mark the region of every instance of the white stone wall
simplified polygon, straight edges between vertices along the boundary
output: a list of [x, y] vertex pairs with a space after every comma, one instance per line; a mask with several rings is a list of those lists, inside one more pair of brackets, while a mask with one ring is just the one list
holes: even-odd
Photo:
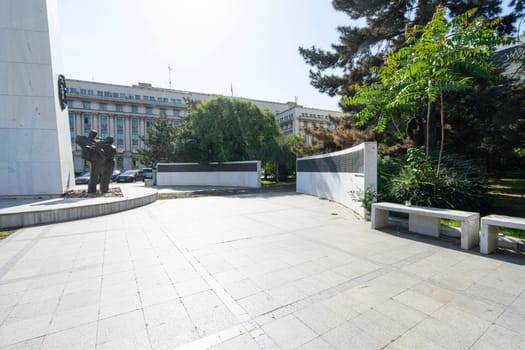
[[[156, 172], [156, 184], [159, 186], [233, 186], [238, 187], [261, 188], [261, 183], [260, 179], [261, 175], [261, 166], [260, 161], [255, 161], [257, 164], [257, 171], [250, 172], [246, 171], [240, 171], [236, 172], [230, 171], [223, 172], [219, 171], [207, 172]], [[225, 164], [248, 163], [246, 162], [225, 162]], [[157, 165], [169, 165], [169, 163], [160, 163]], [[173, 163], [176, 164], [184, 164], [182, 163]]]
[[364, 217], [369, 215], [361, 205], [360, 201], [356, 201], [352, 193], [358, 194], [363, 194], [368, 187], [377, 193], [377, 144], [374, 142], [366, 142], [352, 148], [319, 156], [300, 158], [305, 159], [324, 158], [337, 156], [348, 153], [357, 152], [364, 152], [364, 173], [326, 172], [297, 172], [296, 189], [297, 193], [302, 193], [314, 195], [323, 198], [329, 199], [344, 205]]
[[60, 195], [74, 186], [73, 164], [67, 110], [61, 111], [59, 103], [57, 82], [61, 65], [58, 39], [57, 16], [58, 12], [56, 0], [1, 0], [0, 6], [0, 150], [0, 196], [27, 196]]

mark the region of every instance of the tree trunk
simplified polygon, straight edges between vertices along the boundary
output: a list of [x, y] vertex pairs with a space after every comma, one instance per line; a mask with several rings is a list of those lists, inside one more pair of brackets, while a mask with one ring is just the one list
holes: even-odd
[[440, 148], [439, 152], [437, 170], [436, 174], [439, 176], [442, 156], [444, 145], [444, 108], [443, 93], [442, 86], [440, 86], [440, 114], [441, 134]]
[[430, 124], [431, 104], [431, 95], [430, 86], [431, 84], [429, 80], [428, 86], [429, 90], [428, 97], [427, 111], [426, 126], [426, 155], [429, 156], [430, 135]]

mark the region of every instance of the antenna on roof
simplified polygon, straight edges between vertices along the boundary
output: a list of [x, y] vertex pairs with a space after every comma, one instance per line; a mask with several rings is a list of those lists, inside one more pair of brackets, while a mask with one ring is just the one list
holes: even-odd
[[166, 67], [168, 68], [169, 74], [169, 89], [171, 89], [171, 71], [173, 70], [171, 66]]

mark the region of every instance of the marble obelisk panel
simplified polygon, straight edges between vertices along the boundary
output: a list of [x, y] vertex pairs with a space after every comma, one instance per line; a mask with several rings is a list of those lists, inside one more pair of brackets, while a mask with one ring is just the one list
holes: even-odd
[[62, 110], [59, 99], [58, 77], [61, 73], [57, 0], [0, 0], [0, 197], [32, 197], [60, 195], [74, 186], [74, 171], [67, 108]]

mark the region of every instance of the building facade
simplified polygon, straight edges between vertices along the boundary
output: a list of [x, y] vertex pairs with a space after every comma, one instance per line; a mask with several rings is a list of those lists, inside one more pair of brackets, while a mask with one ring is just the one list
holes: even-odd
[[[218, 97], [217, 95], [170, 89], [157, 88], [145, 83], [128, 86], [68, 79], [67, 83], [69, 124], [75, 172], [80, 173], [88, 169], [86, 162], [81, 157], [81, 148], [75, 144], [75, 135], [83, 135], [87, 136], [92, 129], [98, 130], [98, 137], [114, 136], [114, 144], [117, 149], [116, 168], [121, 170], [139, 168], [137, 149], [145, 147], [139, 136], [146, 135], [153, 120], [163, 113], [171, 120], [174, 126], [180, 126], [188, 115], [189, 108], [185, 101], [187, 99], [199, 102]], [[342, 117], [342, 112], [303, 107], [292, 102], [282, 103], [249, 99], [245, 99], [264, 109], [268, 109], [275, 112], [277, 121], [284, 135], [301, 134], [302, 128], [315, 124], [328, 126], [328, 116]], [[305, 135], [305, 141], [310, 144], [313, 140]]]

